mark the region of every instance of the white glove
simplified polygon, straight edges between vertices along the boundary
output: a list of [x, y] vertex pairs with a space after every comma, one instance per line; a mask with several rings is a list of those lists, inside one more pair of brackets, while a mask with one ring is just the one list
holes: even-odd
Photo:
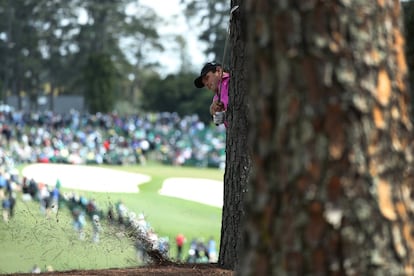
[[214, 124], [218, 126], [219, 125], [224, 123], [225, 117], [225, 111], [220, 111], [222, 112], [216, 112], [213, 116], [213, 120]]

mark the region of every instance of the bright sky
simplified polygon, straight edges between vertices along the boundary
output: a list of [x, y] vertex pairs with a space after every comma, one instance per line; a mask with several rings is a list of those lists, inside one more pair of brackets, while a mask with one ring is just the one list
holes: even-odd
[[[197, 73], [201, 68], [201, 67], [206, 61], [203, 51], [205, 47], [197, 40], [197, 34], [188, 27], [182, 12], [183, 7], [179, 5], [180, 0], [140, 0], [139, 3], [153, 8], [158, 15], [168, 22], [166, 25], [159, 29], [161, 36], [164, 35], [180, 34], [187, 38], [188, 48], [190, 58], [193, 68]], [[154, 60], [158, 60], [165, 69], [165, 73], [170, 73], [175, 72], [179, 69], [180, 63], [179, 54], [177, 50], [172, 48], [167, 41], [164, 45], [166, 51], [160, 55], [154, 56]]]

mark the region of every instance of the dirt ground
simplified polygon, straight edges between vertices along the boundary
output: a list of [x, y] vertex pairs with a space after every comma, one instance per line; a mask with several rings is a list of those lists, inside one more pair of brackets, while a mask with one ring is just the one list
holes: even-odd
[[[201, 275], [212, 276], [233, 276], [235, 275], [234, 271], [219, 268], [216, 264], [170, 264], [168, 265], [158, 265], [148, 266], [133, 268], [116, 269], [94, 270], [77, 270], [54, 272], [46, 272], [38, 274], [39, 275], [110, 275], [130, 275], [161, 276], [170, 275], [197, 276]], [[29, 273], [24, 273], [22, 274], [9, 274], [12, 275], [34, 275]]]

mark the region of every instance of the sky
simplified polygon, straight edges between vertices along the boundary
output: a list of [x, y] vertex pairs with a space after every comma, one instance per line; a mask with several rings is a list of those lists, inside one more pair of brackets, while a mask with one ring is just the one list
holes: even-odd
[[[197, 34], [187, 25], [183, 14], [183, 7], [179, 5], [179, 0], [139, 0], [139, 3], [153, 8], [157, 14], [169, 23], [165, 25], [158, 30], [161, 36], [175, 34], [184, 34], [188, 44], [187, 46], [189, 51], [190, 60], [192, 61], [193, 68], [197, 73], [206, 61], [206, 57], [202, 54], [205, 47], [197, 38]], [[163, 68], [162, 73], [166, 74], [170, 73], [174, 73], [178, 71], [180, 64], [180, 60], [177, 50], [172, 48], [171, 43], [166, 42], [163, 46], [167, 49], [164, 53], [155, 55], [152, 59], [158, 60]]]

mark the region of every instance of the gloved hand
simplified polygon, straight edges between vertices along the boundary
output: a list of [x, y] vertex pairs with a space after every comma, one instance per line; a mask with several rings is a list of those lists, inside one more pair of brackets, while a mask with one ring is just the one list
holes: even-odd
[[224, 123], [225, 117], [225, 111], [218, 111], [220, 112], [216, 112], [213, 116], [213, 121], [217, 126], [223, 123]]
[[213, 102], [210, 106], [210, 113], [213, 117], [216, 112], [218, 112], [225, 111], [224, 104], [222, 102], [214, 101]]

